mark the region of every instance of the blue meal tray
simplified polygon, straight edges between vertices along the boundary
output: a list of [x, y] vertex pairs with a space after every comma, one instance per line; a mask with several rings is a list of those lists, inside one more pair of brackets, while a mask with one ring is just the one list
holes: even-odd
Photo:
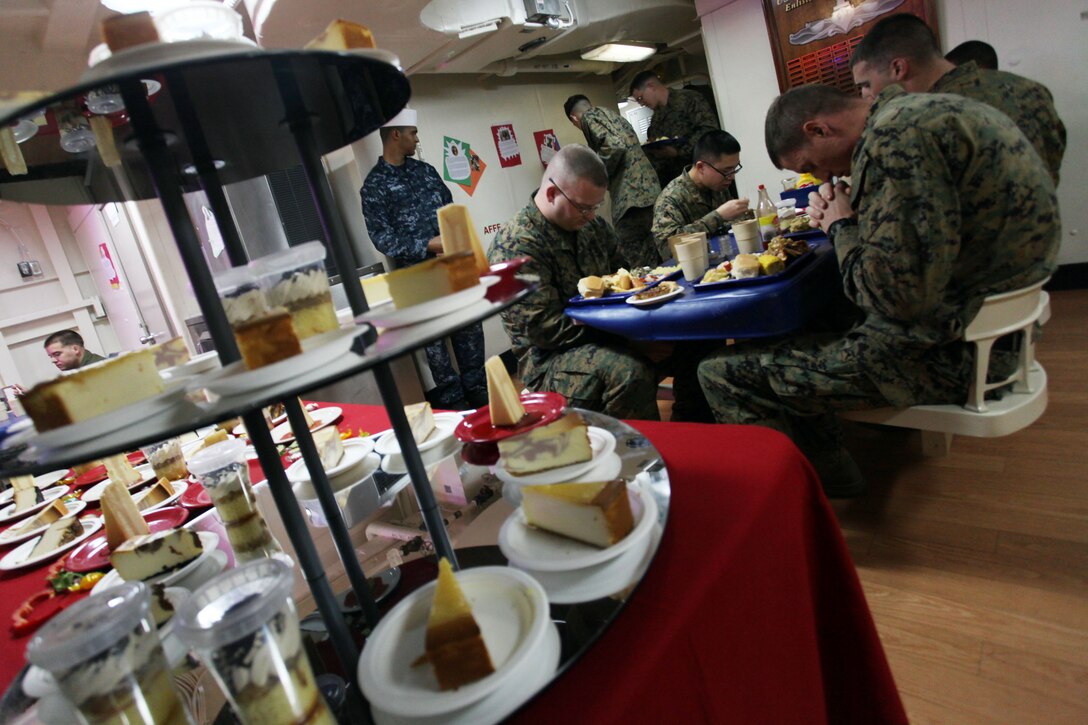
[[673, 137], [675, 138], [670, 138], [653, 141], [648, 141], [640, 146], [644, 149], [653, 149], [662, 148], [667, 146], [680, 144], [685, 141], [685, 137]]
[[[573, 297], [568, 300], [568, 305], [580, 306], [613, 304], [624, 302], [627, 298], [642, 290], [632, 290], [624, 292], [611, 293], [602, 297], [592, 298], [585, 298], [580, 295]], [[672, 280], [679, 278], [683, 271], [678, 269], [664, 276], [663, 279]]]
[[792, 239], [794, 238], [807, 239], [822, 236], [824, 236], [824, 232], [819, 229], [811, 229], [806, 231], [783, 233], [782, 236]]
[[766, 284], [779, 281], [793, 274], [808, 263], [814, 256], [811, 246], [809, 250], [790, 261], [782, 272], [771, 275], [762, 275], [755, 277], [740, 279], [731, 279], [703, 284], [697, 281], [691, 285], [696, 292], [705, 292], [740, 287]]

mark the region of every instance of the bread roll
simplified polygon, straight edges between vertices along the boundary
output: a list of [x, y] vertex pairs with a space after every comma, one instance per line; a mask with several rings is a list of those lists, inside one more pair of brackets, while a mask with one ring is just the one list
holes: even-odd
[[750, 278], [760, 276], [761, 268], [757, 255], [751, 254], [738, 254], [732, 261], [732, 276], [736, 279]]
[[598, 276], [588, 276], [580, 280], [578, 284], [578, 290], [581, 295], [586, 298], [592, 298], [604, 296], [605, 288], [604, 281]]

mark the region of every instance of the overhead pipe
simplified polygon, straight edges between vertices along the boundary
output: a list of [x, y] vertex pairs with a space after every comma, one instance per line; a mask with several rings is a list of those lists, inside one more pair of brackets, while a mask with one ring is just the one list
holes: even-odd
[[611, 73], [620, 65], [613, 62], [592, 61], [579, 59], [563, 60], [533, 59], [535, 60], [505, 60], [494, 62], [480, 69], [480, 73], [505, 77], [511, 77], [520, 73], [590, 73], [600, 75], [606, 75]]

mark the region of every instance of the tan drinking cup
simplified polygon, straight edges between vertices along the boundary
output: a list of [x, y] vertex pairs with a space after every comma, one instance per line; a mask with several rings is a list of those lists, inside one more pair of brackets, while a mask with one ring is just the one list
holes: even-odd
[[747, 221], [737, 222], [732, 225], [732, 231], [736, 241], [738, 253], [745, 254], [760, 254], [763, 250], [762, 241], [760, 237], [759, 221], [755, 220], [745, 220]]
[[676, 258], [681, 267], [684, 278], [690, 282], [702, 276], [707, 266], [707, 254], [706, 243], [698, 238], [679, 242], [675, 248]]

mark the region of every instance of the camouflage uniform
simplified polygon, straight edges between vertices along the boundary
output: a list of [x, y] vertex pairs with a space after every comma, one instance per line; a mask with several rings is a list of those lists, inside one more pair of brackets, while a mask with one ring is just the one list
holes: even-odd
[[682, 142], [676, 145], [678, 155], [670, 158], [650, 158], [657, 172], [662, 186], [666, 185], [680, 174], [683, 167], [691, 163], [694, 145], [706, 132], [720, 128], [716, 115], [704, 97], [697, 91], [685, 89], [670, 89], [667, 104], [661, 108], [654, 110], [647, 132], [647, 138], [651, 141], [664, 137], [673, 138], [683, 138]]
[[84, 348], [84, 352], [81, 358], [79, 366], [81, 368], [107, 359]]
[[655, 204], [652, 231], [661, 259], [669, 259], [668, 238], [678, 234], [705, 232], [708, 237], [723, 234], [729, 229], [729, 223], [716, 210], [719, 206], [736, 197], [730, 189], [715, 192], [698, 187], [687, 173], [691, 167], [684, 168], [682, 173], [666, 186]]
[[981, 69], [973, 61], [953, 69], [940, 78], [929, 91], [933, 93], [951, 93], [967, 97], [994, 107], [1012, 119], [1032, 144], [1046, 164], [1057, 187], [1059, 172], [1066, 145], [1066, 129], [1058, 115], [1050, 92], [1044, 85], [1012, 73]]
[[[375, 247], [401, 267], [410, 266], [428, 258], [427, 243], [439, 233], [436, 209], [452, 202], [452, 195], [432, 166], [408, 157], [399, 168], [380, 158], [367, 176], [360, 191], [368, 232]], [[425, 351], [435, 387], [427, 396], [438, 407], [458, 409], [486, 404], [487, 397], [484, 365], [484, 340], [482, 324], [477, 323], [450, 334], [450, 339], [460, 372], [455, 371], [444, 339], [427, 345]]]
[[620, 418], [658, 419], [656, 401], [657, 379], [651, 362], [628, 347], [623, 339], [577, 324], [563, 312], [568, 299], [578, 294], [577, 285], [582, 276], [610, 274], [623, 264], [614, 231], [598, 217], [576, 232], [567, 232], [547, 221], [532, 201], [501, 228], [490, 246], [489, 259], [493, 263], [528, 255], [533, 259], [523, 268], [527, 274], [539, 276], [539, 289], [526, 300], [500, 313], [519, 363], [519, 374], [524, 385], [533, 391], [554, 391], [565, 395], [571, 405], [601, 412]]
[[971, 346], [962, 340], [963, 332], [988, 295], [1023, 287], [1046, 277], [1054, 268], [1061, 233], [1054, 187], [1046, 168], [1021, 132], [1006, 116], [978, 102], [952, 95], [907, 94], [898, 86], [890, 86], [877, 97], [852, 160], [852, 204], [858, 218], [836, 222], [831, 230], [847, 297], [860, 306], [865, 318], [845, 334], [800, 337], [775, 344], [740, 345], [707, 358], [699, 367], [699, 378], [719, 422], [765, 424], [791, 433], [806, 452], [829, 449], [838, 443], [837, 424], [828, 411], [964, 401], [972, 364]]
[[652, 208], [661, 188], [655, 170], [639, 144], [637, 136], [629, 123], [617, 114], [604, 108], [593, 107], [584, 112], [581, 120], [582, 130], [589, 147], [595, 151], [605, 164], [610, 181], [609, 186], [614, 226], [627, 267], [654, 266], [660, 264], [651, 233]]

